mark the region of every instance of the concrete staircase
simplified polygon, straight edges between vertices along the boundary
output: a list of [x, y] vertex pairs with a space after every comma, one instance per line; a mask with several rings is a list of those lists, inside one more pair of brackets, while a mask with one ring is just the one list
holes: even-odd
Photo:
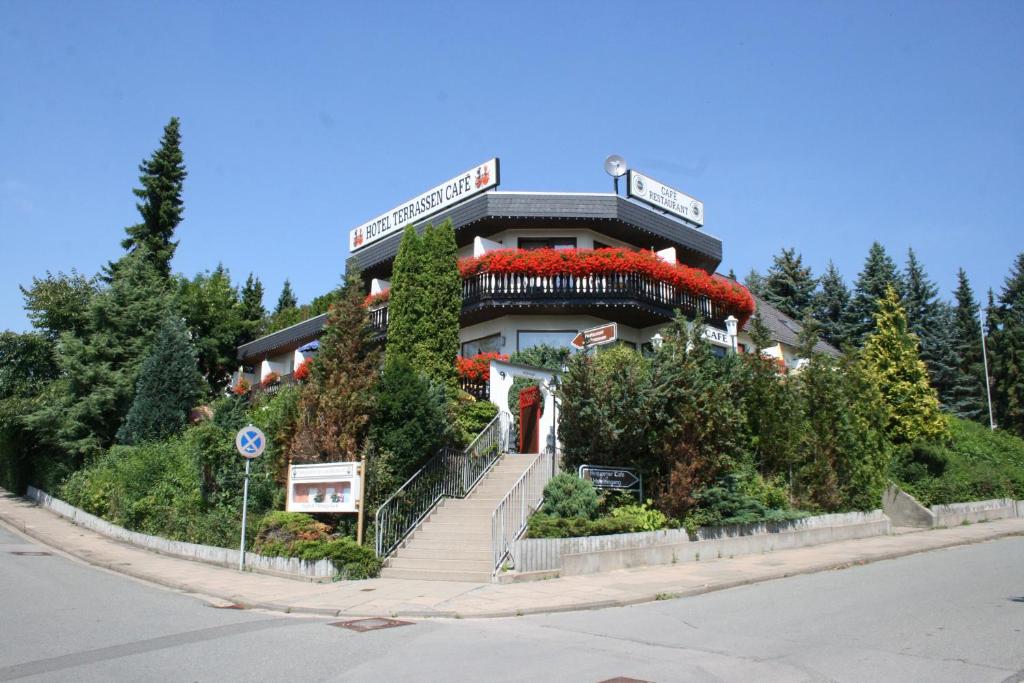
[[538, 455], [534, 454], [503, 455], [465, 499], [444, 499], [427, 518], [386, 561], [380, 575], [385, 578], [480, 582], [491, 582], [493, 571], [491, 536], [491, 517], [495, 508]]

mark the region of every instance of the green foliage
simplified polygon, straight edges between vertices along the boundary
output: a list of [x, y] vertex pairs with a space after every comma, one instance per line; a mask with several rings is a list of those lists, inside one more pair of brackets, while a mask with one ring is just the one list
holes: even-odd
[[289, 309], [294, 309], [298, 307], [298, 301], [296, 296], [293, 291], [290, 280], [286, 278], [273, 313], [276, 316]]
[[459, 350], [458, 334], [461, 309], [461, 282], [457, 262], [457, 248], [451, 223], [447, 221], [438, 226], [429, 225], [420, 237], [412, 226], [406, 228], [394, 263], [389, 308], [389, 325], [386, 364], [403, 359], [435, 382], [454, 388], [458, 379], [454, 362]]
[[455, 418], [459, 444], [463, 446], [468, 446], [498, 414], [498, 407], [489, 401], [477, 400], [460, 400], [457, 406]]
[[741, 356], [739, 362], [734, 364], [732, 380], [737, 389], [734, 395], [744, 414], [750, 441], [750, 452], [759, 470], [771, 474], [788, 473], [801, 456], [800, 439], [807, 426], [801, 409], [798, 384], [794, 379], [779, 374], [774, 360], [753, 354]]
[[262, 519], [251, 550], [261, 555], [295, 557], [308, 561], [330, 559], [333, 563], [343, 579], [364, 579], [378, 575], [381, 564], [371, 548], [358, 545], [349, 537], [332, 535], [329, 527], [304, 513], [270, 512]]
[[790, 317], [798, 320], [811, 311], [814, 301], [814, 294], [818, 281], [813, 277], [811, 267], [803, 265], [802, 256], [793, 249], [784, 249], [779, 254], [773, 257], [773, 263], [764, 279], [761, 294], [764, 299]]
[[359, 459], [374, 408], [375, 394], [373, 389], [377, 379], [380, 355], [371, 338], [368, 313], [363, 304], [362, 283], [358, 272], [348, 272], [338, 302], [331, 308], [320, 342], [319, 351], [312, 364], [309, 379], [303, 386], [296, 430], [290, 445], [290, 456], [297, 461], [328, 462]]
[[999, 426], [1020, 436], [1024, 436], [1024, 251], [1017, 256], [1009, 275], [1005, 281], [998, 299], [998, 305], [991, 306], [988, 315], [990, 331], [989, 340], [992, 397], [996, 422]]
[[879, 300], [875, 321], [876, 329], [865, 341], [863, 355], [865, 367], [879, 388], [889, 412], [888, 437], [895, 444], [911, 443], [918, 440], [941, 439], [945, 433], [945, 424], [940, 415], [938, 401], [934, 389], [930, 386], [926, 367], [918, 356], [916, 336], [908, 330], [906, 317], [895, 288], [889, 286], [883, 299]]
[[191, 409], [203, 391], [203, 378], [197, 368], [196, 356], [184, 324], [178, 318], [171, 316], [161, 326], [152, 349], [140, 369], [135, 398], [124, 422], [118, 432], [119, 441], [126, 444], [137, 444], [145, 441], [161, 439], [178, 432], [185, 426]]
[[243, 344], [258, 338], [263, 334], [267, 312], [263, 305], [264, 291], [263, 283], [250, 272], [241, 291], [239, 302], [239, 314], [242, 330], [238, 343]]
[[134, 398], [139, 366], [149, 352], [156, 332], [173, 307], [167, 282], [152, 267], [142, 247], [124, 257], [111, 269], [111, 285], [91, 299], [85, 333], [81, 336], [65, 333], [58, 347], [58, 358], [64, 380], [58, 390], [28, 420], [44, 442], [51, 443], [73, 455], [80, 462], [85, 456], [97, 454], [112, 443], [116, 433]]
[[552, 478], [544, 488], [544, 500], [542, 512], [562, 518], [577, 517], [588, 519], [592, 517], [596, 511], [598, 502], [596, 491], [591, 483], [568, 473], [560, 473]]
[[820, 280], [820, 289], [815, 296], [813, 310], [813, 316], [820, 324], [823, 339], [837, 348], [843, 349], [850, 343], [848, 325], [851, 294], [834, 263], [830, 260], [824, 274]]
[[633, 532], [633, 520], [626, 517], [618, 517], [607, 516], [592, 520], [581, 517], [561, 517], [540, 512], [530, 517], [528, 523], [527, 534], [529, 538], [558, 538], [579, 537]]
[[433, 383], [411, 366], [401, 357], [386, 366], [375, 388], [375, 409], [370, 430], [370, 437], [378, 451], [385, 451], [393, 456], [389, 461], [396, 479], [403, 481], [445, 444], [450, 437], [445, 386]]
[[880, 243], [874, 242], [871, 246], [863, 269], [855, 282], [853, 296], [848, 307], [847, 338], [850, 344], [856, 346], [863, 344], [867, 336], [875, 330], [875, 322], [876, 302], [884, 297], [888, 288], [892, 287], [899, 295], [902, 285], [894, 262]]
[[139, 165], [141, 188], [134, 188], [133, 192], [141, 201], [136, 205], [143, 222], [126, 228], [127, 237], [122, 241], [122, 247], [132, 253], [140, 252], [159, 275], [165, 279], [170, 277], [170, 264], [178, 243], [172, 240], [176, 228], [182, 220], [183, 207], [182, 194], [184, 181], [187, 175], [180, 146], [179, 119], [173, 116], [164, 129], [160, 148]]
[[894, 465], [893, 474], [900, 487], [915, 497], [924, 505], [929, 505], [1007, 497], [1018, 499], [1024, 498], [1024, 440], [1002, 430], [993, 431], [975, 422], [948, 416], [950, 438], [948, 442], [936, 443], [918, 442], [902, 449], [901, 456]]
[[0, 334], [0, 400], [15, 397], [25, 397], [38, 395], [46, 383], [57, 377], [58, 369], [54, 355], [53, 344], [47, 337], [38, 333], [28, 333], [20, 334], [9, 331], [5, 331]]
[[222, 391], [229, 381], [231, 372], [237, 367], [236, 348], [245, 338], [248, 323], [242, 317], [242, 310], [236, 288], [232, 286], [229, 273], [221, 264], [214, 271], [197, 274], [192, 280], [180, 279], [177, 296], [180, 309], [187, 323], [192, 342], [196, 350], [199, 370], [207, 382], [210, 393], [214, 395]]
[[29, 288], [19, 287], [25, 301], [24, 307], [34, 328], [52, 342], [56, 342], [62, 334], [69, 333], [80, 336], [86, 331], [91, 300], [98, 290], [96, 278], [87, 278], [73, 269], [70, 274], [59, 273], [55, 276], [48, 271], [43, 279], [32, 277], [32, 284]]
[[958, 284], [955, 291], [954, 328], [954, 342], [959, 364], [959, 377], [953, 384], [950, 396], [944, 403], [951, 412], [959, 417], [983, 422], [987, 421], [987, 412], [985, 388], [986, 381], [982, 356], [982, 337], [978, 304], [965, 271], [961, 267], [958, 271]]
[[686, 528], [692, 532], [699, 527], [786, 521], [807, 516], [804, 512], [785, 509], [770, 509], [758, 498], [744, 491], [743, 478], [738, 474], [732, 473], [725, 476], [713, 485], [702, 490], [697, 496], [697, 506], [684, 520]]
[[661, 512], [651, 507], [652, 501], [648, 500], [641, 504], [626, 505], [614, 508], [611, 512], [611, 517], [629, 525], [629, 531], [633, 532], [661, 530], [668, 525], [668, 518]]

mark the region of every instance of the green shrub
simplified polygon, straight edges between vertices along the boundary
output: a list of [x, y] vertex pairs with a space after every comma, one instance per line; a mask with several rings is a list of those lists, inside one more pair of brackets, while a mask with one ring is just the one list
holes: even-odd
[[342, 579], [355, 580], [377, 577], [382, 564], [371, 547], [358, 545], [354, 540], [348, 537], [340, 537], [327, 540], [315, 540], [300, 541], [295, 544], [293, 556], [308, 561], [315, 561], [330, 558]]
[[275, 511], [265, 515], [261, 521], [252, 550], [260, 555], [272, 556], [295, 557], [308, 561], [331, 559], [342, 579], [361, 579], [376, 576], [381, 566], [373, 548], [357, 545], [351, 537], [332, 535], [330, 527], [303, 513]]
[[650, 507], [652, 501], [649, 500], [642, 504], [635, 504], [617, 507], [611, 511], [611, 517], [629, 524], [631, 531], [652, 531], [666, 528], [669, 519], [661, 512]]
[[592, 518], [597, 508], [597, 494], [592, 484], [571, 474], [561, 473], [552, 478], [544, 488], [544, 495], [543, 512], [562, 518], [578, 517], [586, 519]]
[[540, 512], [533, 515], [528, 521], [527, 534], [529, 538], [562, 538], [617, 534], [632, 531], [631, 520], [622, 518], [604, 517], [592, 521], [581, 517], [570, 517], [564, 518]]
[[468, 446], [493, 419], [498, 414], [498, 407], [489, 401], [475, 400], [466, 400], [459, 403], [456, 410], [456, 424], [458, 429], [461, 446]]

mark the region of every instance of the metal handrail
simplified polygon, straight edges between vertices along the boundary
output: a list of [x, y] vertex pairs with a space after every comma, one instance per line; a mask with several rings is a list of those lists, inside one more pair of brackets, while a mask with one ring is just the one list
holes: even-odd
[[465, 450], [443, 448], [378, 507], [375, 517], [376, 535], [375, 547], [378, 556], [383, 558], [395, 550], [444, 497], [464, 498], [470, 492], [503, 452], [506, 439], [505, 434], [506, 412], [494, 417]]
[[491, 531], [494, 571], [498, 570], [505, 559], [510, 553], [512, 543], [520, 537], [526, 529], [528, 517], [543, 504], [543, 489], [553, 476], [555, 457], [554, 451], [548, 450], [538, 456], [516, 482], [509, 492], [492, 513]]

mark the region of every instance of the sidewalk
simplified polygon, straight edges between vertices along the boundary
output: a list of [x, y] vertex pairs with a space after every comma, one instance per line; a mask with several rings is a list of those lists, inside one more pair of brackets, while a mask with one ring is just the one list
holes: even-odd
[[691, 595], [795, 575], [818, 572], [1014, 535], [1024, 535], [1024, 519], [1009, 519], [951, 528], [869, 538], [750, 556], [512, 584], [486, 584], [387, 579], [321, 584], [247, 573], [165, 556], [117, 542], [79, 527], [54, 514], [20, 498], [0, 494], [0, 521], [40, 542], [100, 567], [192, 594], [215, 604], [228, 603], [275, 611], [340, 616], [433, 617], [475, 618], [496, 617], [618, 606]]

